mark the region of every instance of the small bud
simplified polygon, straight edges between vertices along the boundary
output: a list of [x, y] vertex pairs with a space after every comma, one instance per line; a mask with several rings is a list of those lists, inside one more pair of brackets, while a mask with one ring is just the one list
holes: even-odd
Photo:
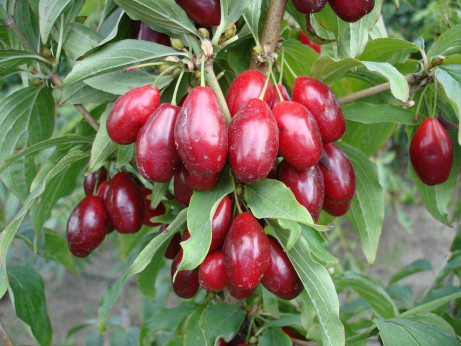
[[[162, 73], [172, 65], [164, 64], [158, 67], [157, 71], [159, 74]], [[174, 70], [171, 70], [167, 72], [166, 75], [170, 75], [172, 74]]]
[[184, 49], [184, 44], [181, 39], [174, 38], [170, 38], [171, 46], [173, 48], [176, 50], [181, 51]]
[[197, 70], [195, 70], [194, 74], [195, 78], [200, 79], [201, 77], [201, 71]]
[[258, 342], [258, 341], [257, 337], [253, 336], [249, 339], [249, 344], [257, 344]]
[[262, 54], [263, 51], [261, 46], [255, 46], [252, 50], [252, 56], [255, 57], [256, 57]]
[[439, 56], [434, 56], [431, 60], [431, 66], [438, 66], [442, 65], [445, 61], [445, 56], [443, 56], [437, 55]]
[[42, 47], [40, 51], [40, 55], [45, 58], [49, 59], [53, 59], [53, 55], [51, 51], [48, 47]]
[[34, 79], [32, 83], [34, 87], [35, 86], [37, 87], [42, 85], [43, 84], [43, 80], [41, 79]]
[[237, 29], [235, 24], [234, 23], [230, 23], [227, 27], [224, 33], [225, 38], [228, 39], [233, 38], [231, 37], [235, 36]]
[[208, 39], [210, 38], [210, 34], [208, 30], [205, 28], [200, 28], [198, 29], [199, 37], [203, 39]]

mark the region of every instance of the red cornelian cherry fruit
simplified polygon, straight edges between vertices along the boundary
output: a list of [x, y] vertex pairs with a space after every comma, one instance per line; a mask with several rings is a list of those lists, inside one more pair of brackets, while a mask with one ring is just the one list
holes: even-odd
[[375, 0], [328, 0], [331, 7], [338, 17], [347, 22], [356, 22], [364, 16], [369, 13], [373, 10], [375, 4]]
[[[194, 270], [182, 270], [177, 273], [175, 280], [173, 283], [173, 288], [175, 292], [179, 297], [186, 298], [190, 298], [194, 296], [197, 292], [199, 287], [199, 272], [198, 268]], [[171, 275], [172, 279], [183, 257], [183, 249], [175, 256], [171, 268]]]
[[174, 175], [174, 192], [175, 198], [177, 202], [184, 206], [189, 206], [190, 200], [194, 191], [186, 182], [186, 177], [187, 171], [182, 162], [179, 162], [176, 168]]
[[86, 195], [93, 195], [94, 190], [96, 183], [98, 187], [103, 183], [103, 182], [107, 180], [107, 176], [108, 174], [107, 170], [103, 165], [100, 169], [86, 176], [84, 180], [84, 190]]
[[158, 32], [148, 27], [147, 25], [140, 21], [133, 21], [133, 38], [139, 40], [143, 40], [152, 42], [160, 44], [166, 46], [170, 46], [170, 40], [169, 36], [163, 33]]
[[297, 11], [302, 12], [300, 13], [307, 14], [316, 13], [322, 10], [325, 5], [327, 1], [328, 0], [292, 0], [293, 4]]
[[212, 27], [219, 26], [221, 19], [221, 13], [220, 0], [176, 0], [177, 4], [184, 10], [189, 17], [199, 24], [206, 27]]
[[145, 209], [143, 222], [145, 225], [153, 227], [161, 225], [161, 223], [154, 223], [150, 221], [153, 217], [159, 216], [165, 214], [165, 207], [161, 201], [156, 208], [152, 209], [150, 205], [151, 204], [151, 200], [147, 198], [148, 196], [152, 194], [152, 190], [147, 188], [142, 188], [141, 191], [143, 198]]
[[220, 291], [224, 289], [228, 284], [228, 280], [226, 271], [224, 263], [224, 259], [222, 250], [217, 250], [207, 256], [202, 263], [199, 268], [199, 283], [202, 288], [209, 291]]

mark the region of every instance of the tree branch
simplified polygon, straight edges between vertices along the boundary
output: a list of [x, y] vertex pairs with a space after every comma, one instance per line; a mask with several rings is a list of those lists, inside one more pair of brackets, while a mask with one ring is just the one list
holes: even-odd
[[4, 329], [0, 321], [0, 338], [6, 346], [14, 346], [14, 344], [13, 342]]
[[[287, 0], [271, 0], [268, 7], [267, 14], [264, 25], [263, 29], [260, 36], [260, 45], [263, 51], [263, 55], [270, 55], [274, 53], [279, 39], [281, 27], [285, 11]], [[250, 69], [254, 69], [259, 70], [266, 73], [268, 69], [268, 64], [265, 62], [261, 63], [257, 57], [253, 57], [250, 64]]]

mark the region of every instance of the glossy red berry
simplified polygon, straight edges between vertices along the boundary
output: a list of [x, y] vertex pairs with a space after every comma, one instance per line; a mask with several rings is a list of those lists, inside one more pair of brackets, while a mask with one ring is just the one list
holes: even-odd
[[315, 119], [309, 111], [303, 106], [298, 103], [290, 101], [279, 103], [274, 109], [273, 114], [279, 129], [279, 154], [294, 166], [300, 169], [306, 169], [316, 164], [320, 159], [322, 155], [322, 139]]
[[375, 4], [375, 0], [328, 0], [331, 7], [338, 17], [347, 22], [355, 22], [362, 18], [365, 15], [369, 13], [373, 10]]
[[336, 204], [341, 204], [349, 201], [354, 197], [356, 185], [355, 176], [353, 167], [348, 157], [339, 147], [332, 143], [324, 144], [325, 153], [329, 159], [330, 169], [328, 172], [322, 165], [321, 168], [325, 185], [325, 194], [324, 209], [327, 201]]
[[144, 205], [145, 209], [143, 222], [145, 225], [153, 227], [161, 225], [161, 223], [154, 223], [150, 221], [152, 218], [161, 215], [165, 214], [165, 208], [162, 202], [161, 201], [155, 209], [150, 208], [151, 201], [152, 200], [147, 198], [147, 197], [152, 194], [152, 190], [147, 188], [143, 188], [142, 187], [141, 192], [143, 196]]
[[341, 216], [346, 214], [350, 207], [351, 200], [344, 202], [336, 203], [326, 199], [324, 201], [323, 209], [328, 213], [331, 215], [336, 216]]
[[268, 237], [270, 248], [270, 263], [261, 281], [261, 282], [265, 288], [282, 299], [290, 300], [295, 298], [303, 291], [303, 286], [301, 281], [283, 248], [273, 236], [269, 235]]
[[225, 342], [225, 340], [221, 338], [221, 339], [218, 340], [216, 344], [216, 346], [227, 346], [228, 344], [229, 343]]
[[233, 285], [229, 282], [227, 287], [232, 297], [239, 299], [244, 299], [248, 298], [254, 293], [255, 289], [251, 289], [249, 290], [242, 288], [237, 287]]
[[109, 226], [109, 221], [103, 201], [100, 197], [90, 195], [85, 197], [76, 207], [71, 214], [68, 221], [66, 235], [69, 249], [74, 256], [81, 257], [86, 257], [101, 244], [105, 237]]
[[107, 174], [108, 174], [107, 170], [103, 165], [100, 169], [86, 176], [84, 180], [84, 190], [86, 195], [93, 195], [94, 189], [96, 184], [96, 182], [98, 187], [105, 181], [107, 180]]
[[232, 212], [231, 205], [231, 201], [229, 197], [225, 196], [220, 203], [217, 208], [213, 217], [212, 222], [212, 238], [209, 250], [209, 253], [221, 247], [224, 242], [231, 223], [231, 216]]
[[230, 283], [237, 288], [247, 290], [252, 290], [256, 288], [265, 272], [269, 264], [270, 258], [270, 251], [269, 242], [264, 231], [255, 218], [250, 213], [246, 212], [237, 216], [234, 220], [229, 230], [223, 246], [224, 260]]
[[124, 172], [120, 172], [115, 175], [110, 182], [109, 188], [106, 196], [105, 203], [109, 217], [116, 230], [121, 233], [134, 233], [140, 230], [143, 223], [145, 209], [144, 206], [143, 197], [138, 187], [128, 174]]
[[96, 193], [96, 195], [102, 199], [104, 201], [106, 197], [108, 189], [109, 189], [109, 182], [106, 180], [102, 182], [101, 183], [98, 187]]
[[[186, 298], [190, 298], [194, 296], [197, 292], [199, 287], [199, 272], [198, 268], [194, 270], [182, 270], [177, 273], [175, 281], [173, 283], [173, 288], [175, 292], [179, 297]], [[171, 268], [171, 275], [172, 279], [182, 259], [183, 255], [182, 249], [176, 256], [173, 261]]]
[[185, 176], [186, 184], [190, 187], [195, 190], [204, 191], [211, 189], [215, 185], [219, 178], [220, 174], [220, 172], [216, 173], [200, 175], [195, 175], [186, 170], [185, 171]]
[[328, 0], [292, 0], [293, 4], [297, 11], [302, 12], [300, 13], [307, 14], [316, 13], [322, 10], [325, 5], [327, 1]]
[[216, 96], [213, 90], [208, 87], [196, 87], [190, 93], [183, 105], [177, 117], [174, 134], [175, 142], [177, 151], [181, 159], [188, 171], [196, 175], [216, 173], [222, 169], [226, 160], [227, 150], [227, 127], [220, 107]]
[[277, 92], [277, 88], [278, 88], [281, 94], [284, 101], [291, 101], [291, 98], [287, 90], [284, 85], [273, 85], [272, 100], [270, 106], [270, 107], [272, 111], [275, 107], [277, 105], [281, 102], [279, 93]]
[[342, 137], [346, 129], [346, 123], [340, 106], [337, 97], [329, 87], [325, 83], [310, 77], [301, 76], [296, 78], [293, 86], [292, 99], [306, 107], [316, 119], [323, 142], [327, 143], [336, 141]]
[[176, 0], [179, 6], [186, 12], [189, 17], [199, 24], [206, 27], [212, 27], [219, 26], [221, 20], [221, 16], [220, 1], [218, 0]]
[[202, 288], [209, 291], [220, 291], [224, 289], [228, 284], [228, 280], [224, 262], [223, 252], [221, 250], [217, 250], [212, 253], [208, 255], [204, 260], [200, 266], [199, 273], [199, 283]]
[[180, 108], [170, 104], [162, 104], [153, 112], [139, 132], [136, 143], [136, 162], [140, 173], [145, 179], [158, 182], [166, 182], [172, 178], [175, 167], [179, 161], [179, 157], [176, 151], [174, 139], [174, 130], [177, 116], [179, 112]]
[[325, 189], [323, 176], [319, 165], [316, 165], [305, 170], [298, 170], [288, 162], [284, 161], [281, 165], [279, 173], [279, 178], [293, 193], [298, 202], [308, 210], [315, 222], [317, 222], [321, 212], [324, 201], [324, 197]]
[[141, 128], [149, 117], [160, 104], [160, 96], [159, 89], [150, 85], [134, 88], [118, 98], [115, 102], [108, 116], [107, 123], [107, 130], [108, 134], [113, 141], [119, 144], [129, 144], [135, 142], [138, 134]]
[[177, 166], [174, 175], [174, 192], [175, 198], [177, 202], [184, 206], [189, 206], [190, 200], [194, 191], [191, 187], [187, 184], [185, 174], [186, 176], [186, 169], [181, 161]]
[[321, 45], [314, 42], [302, 31], [299, 34], [297, 39], [302, 43], [312, 48], [320, 54], [321, 52]]
[[437, 119], [431, 118], [426, 118], [415, 132], [411, 142], [409, 151], [411, 163], [420, 180], [427, 185], [435, 185], [443, 183], [449, 178], [453, 163], [453, 144], [449, 135]]
[[[180, 243], [181, 241], [181, 237], [180, 233], [175, 233], [170, 241], [170, 242], [165, 252], [164, 256], [169, 259], [174, 259], [174, 257], [178, 254], [181, 249]], [[165, 230], [168, 226], [169, 225], [163, 225], [160, 230], [161, 232]]]
[[240, 110], [231, 121], [229, 128], [229, 163], [236, 177], [245, 183], [254, 183], [266, 177], [272, 169], [278, 151], [279, 139], [277, 124], [268, 106], [265, 102], [258, 99], [250, 99]]
[[139, 40], [143, 40], [152, 42], [160, 44], [166, 46], [170, 46], [170, 39], [168, 35], [155, 31], [148, 27], [147, 25], [140, 21], [133, 21], [133, 38]]
[[[250, 100], [255, 98], [259, 98], [268, 77], [261, 72], [256, 70], [247, 70], [238, 75], [231, 84], [226, 95], [226, 101], [232, 117], [240, 110], [240, 108]], [[273, 93], [272, 85], [269, 81], [264, 97], [264, 101], [269, 105], [272, 103]]]

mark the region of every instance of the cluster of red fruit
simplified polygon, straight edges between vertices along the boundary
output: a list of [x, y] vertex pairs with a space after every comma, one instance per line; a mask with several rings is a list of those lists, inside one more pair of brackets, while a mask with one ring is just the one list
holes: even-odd
[[[375, 4], [375, 0], [328, 0], [331, 7], [338, 17], [347, 22], [355, 22], [362, 18], [365, 15], [369, 13], [373, 10]], [[304, 14], [310, 14], [320, 12], [326, 4], [327, 0], [292, 0], [294, 7], [300, 12]]]
[[[276, 239], [270, 235], [266, 234], [257, 220], [248, 211], [238, 215], [231, 224], [231, 200], [226, 195], [219, 205], [212, 220], [212, 240], [207, 256], [198, 268], [194, 270], [182, 270], [177, 273], [173, 285], [174, 290], [179, 297], [190, 298], [197, 293], [199, 286], [208, 291], [220, 291], [227, 287], [231, 295], [239, 299], [249, 298], [260, 282], [271, 292], [284, 299], [290, 300], [298, 296], [303, 289], [302, 284], [288, 257]], [[183, 251], [180, 246], [180, 242], [188, 239], [190, 235], [187, 228], [182, 237], [178, 233], [173, 237], [164, 256], [174, 260], [170, 272], [173, 277], [183, 257]]]
[[148, 197], [152, 194], [151, 190], [143, 187], [142, 183], [134, 173], [120, 172], [115, 175], [112, 180], [108, 181], [108, 173], [105, 167], [101, 169], [87, 176], [84, 182], [84, 188], [86, 196], [71, 213], [67, 226], [67, 242], [72, 255], [79, 257], [86, 257], [101, 244], [107, 234], [115, 229], [120, 233], [134, 233], [140, 230], [143, 224], [153, 227], [160, 225], [150, 221], [153, 217], [165, 214], [165, 207], [161, 202], [154, 210], [150, 206], [150, 201]]

